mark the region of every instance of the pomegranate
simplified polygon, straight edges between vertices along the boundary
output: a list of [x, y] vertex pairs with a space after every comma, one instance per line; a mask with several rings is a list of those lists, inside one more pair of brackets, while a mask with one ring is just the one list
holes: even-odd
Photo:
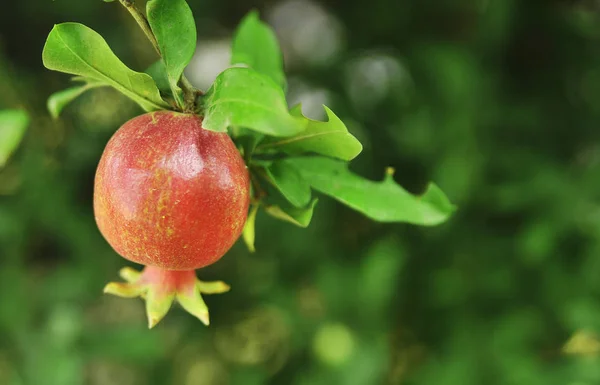
[[200, 294], [222, 293], [230, 288], [222, 282], [203, 282], [196, 279], [195, 270], [216, 262], [230, 249], [243, 230], [249, 206], [249, 175], [242, 157], [227, 134], [203, 130], [200, 116], [164, 111], [145, 114], [126, 122], [108, 142], [97, 169], [94, 190], [94, 211], [99, 230], [116, 252], [126, 259], [146, 266], [141, 273], [129, 268], [122, 269], [120, 275], [128, 283], [109, 283], [105, 288], [105, 292], [125, 297], [145, 297], [149, 326], [152, 327], [164, 317], [175, 299], [182, 307], [208, 325], [208, 310]]

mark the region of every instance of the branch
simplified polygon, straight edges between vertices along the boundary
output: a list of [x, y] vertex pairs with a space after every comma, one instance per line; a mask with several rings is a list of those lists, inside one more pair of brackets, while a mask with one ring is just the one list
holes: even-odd
[[158, 55], [161, 56], [161, 53], [156, 38], [153, 33], [150, 26], [148, 21], [145, 15], [138, 9], [133, 0], [119, 0], [121, 4], [125, 7], [135, 20], [151, 43]]

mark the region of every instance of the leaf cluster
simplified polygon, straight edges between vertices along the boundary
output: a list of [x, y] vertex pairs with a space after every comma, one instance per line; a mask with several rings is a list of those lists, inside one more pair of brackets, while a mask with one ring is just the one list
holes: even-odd
[[382, 222], [403, 222], [421, 225], [436, 225], [446, 221], [455, 208], [437, 185], [431, 184], [422, 196], [411, 195], [393, 180], [393, 170], [388, 170], [382, 182], [369, 181], [351, 172], [347, 164], [362, 152], [362, 144], [349, 131], [341, 119], [329, 108], [323, 105], [328, 121], [315, 121], [304, 116], [300, 105], [289, 108], [285, 95], [286, 83], [282, 54], [276, 36], [270, 27], [261, 21], [257, 12], [251, 12], [242, 20], [233, 37], [231, 67], [220, 73], [205, 95], [188, 84], [183, 74], [196, 49], [196, 28], [191, 10], [184, 0], [151, 0], [146, 4], [147, 24], [152, 31], [146, 30], [160, 55], [160, 60], [144, 72], [136, 72], [121, 62], [98, 33], [81, 24], [67, 23], [56, 25], [51, 31], [43, 51], [43, 62], [47, 68], [75, 75], [81, 85], [56, 93], [49, 98], [48, 108], [55, 118], [67, 104], [87, 90], [109, 85], [132, 99], [145, 111], [169, 109], [198, 114], [203, 117], [203, 127], [208, 130], [229, 133], [246, 161], [252, 180], [252, 206], [243, 236], [250, 250], [254, 250], [254, 226], [259, 209], [276, 218], [303, 227], [308, 227], [318, 200], [312, 193], [317, 192], [331, 197], [374, 220]]

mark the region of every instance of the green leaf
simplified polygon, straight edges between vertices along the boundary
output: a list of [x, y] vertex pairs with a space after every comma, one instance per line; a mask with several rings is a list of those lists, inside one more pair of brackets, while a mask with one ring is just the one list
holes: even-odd
[[310, 186], [303, 178], [297, 169], [291, 164], [283, 162], [273, 162], [266, 170], [269, 180], [293, 206], [300, 208], [304, 207], [310, 202], [311, 194]]
[[151, 76], [155, 82], [160, 92], [167, 95], [172, 95], [172, 92], [165, 66], [164, 62], [162, 60], [158, 60], [146, 69], [145, 73]]
[[3, 167], [6, 163], [8, 159], [18, 146], [22, 139], [29, 123], [29, 118], [26, 112], [22, 110], [2, 110], [0, 113], [0, 167]]
[[265, 206], [265, 212], [274, 217], [278, 219], [283, 220], [296, 225], [300, 227], [304, 228], [308, 227], [312, 219], [314, 208], [318, 202], [318, 198], [314, 198], [306, 208], [287, 207], [283, 206], [275, 205]]
[[245, 243], [248, 249], [251, 253], [255, 253], [255, 227], [256, 217], [258, 210], [258, 204], [253, 204], [250, 209], [243, 231], [242, 236]]
[[446, 221], [455, 210], [455, 208], [441, 190], [434, 184], [429, 185], [424, 195], [415, 197], [393, 181], [393, 170], [389, 168], [383, 182], [375, 182], [361, 178], [348, 170], [347, 163], [323, 157], [305, 157], [284, 160], [295, 166], [314, 189], [327, 195], [379, 222], [405, 222], [420, 225], [436, 225]]
[[301, 119], [293, 116], [288, 112], [284, 94], [280, 87], [268, 77], [248, 68], [229, 68], [219, 75], [205, 97], [204, 102], [204, 117], [203, 128], [219, 132], [225, 132], [228, 127], [241, 126], [270, 136], [293, 136], [304, 130], [306, 123]]
[[133, 71], [120, 61], [110, 49], [105, 40], [97, 33], [84, 25], [76, 23], [62, 23], [54, 26], [47, 39], [43, 52], [43, 63], [48, 69], [86, 77], [112, 86], [136, 102], [146, 111], [152, 111], [170, 108], [161, 98], [155, 83], [149, 75]]
[[47, 105], [48, 110], [53, 119], [57, 119], [64, 108], [70, 103], [78, 97], [88, 90], [99, 87], [105, 86], [107, 85], [102, 83], [96, 82], [92, 82], [79, 86], [73, 87], [63, 90], [57, 92], [53, 94], [48, 98]]
[[290, 154], [296, 155], [309, 152], [317, 153], [323, 155], [337, 158], [348, 161], [354, 159], [362, 150], [362, 145], [353, 135], [349, 133], [345, 125], [328, 107], [324, 106], [328, 118], [327, 122], [316, 121], [305, 118], [302, 114], [300, 104], [291, 110], [291, 115], [301, 117], [307, 121], [307, 128], [302, 132], [295, 136], [286, 138], [267, 138], [257, 149], [258, 151], [272, 149], [280, 150]]
[[237, 127], [231, 127], [229, 134], [243, 154], [243, 155], [246, 160], [250, 160], [253, 153], [255, 149], [258, 144], [264, 137], [264, 135], [254, 131], [247, 129], [243, 127], [235, 126]]
[[259, 19], [258, 12], [252, 11], [242, 20], [235, 33], [233, 39], [231, 64], [245, 64], [262, 74], [269, 76], [284, 89], [286, 85], [286, 81], [283, 66], [283, 60], [281, 51], [276, 36], [270, 27]]
[[178, 84], [185, 68], [189, 63], [193, 55], [196, 48], [197, 33], [194, 18], [191, 10], [185, 0], [150, 0], [147, 4], [147, 14], [149, 23], [153, 32], [156, 37], [161, 54], [165, 67], [171, 89], [178, 104], [182, 107], [184, 106], [182, 91]]

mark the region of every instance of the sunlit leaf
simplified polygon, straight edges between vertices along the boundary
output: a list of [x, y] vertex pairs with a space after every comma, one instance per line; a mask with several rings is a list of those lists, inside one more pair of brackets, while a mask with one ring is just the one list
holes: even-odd
[[283, 160], [295, 166], [314, 189], [334, 198], [344, 204], [362, 213], [371, 219], [382, 222], [405, 222], [420, 225], [436, 225], [445, 222], [455, 210], [454, 206], [436, 185], [430, 184], [424, 194], [420, 196], [414, 196], [395, 183], [393, 177], [393, 170], [389, 169], [383, 181], [375, 182], [362, 178], [348, 170], [347, 163], [323, 157], [302, 157]]
[[279, 137], [295, 135], [304, 130], [306, 124], [303, 119], [292, 116], [288, 111], [284, 94], [280, 87], [268, 77], [248, 68], [230, 68], [221, 73], [217, 78], [205, 97], [203, 106], [205, 117], [203, 124], [204, 129], [220, 132], [224, 132], [230, 127], [241, 126], [265, 134]]
[[245, 64], [257, 71], [272, 78], [278, 84], [282, 87], [285, 87], [286, 81], [283, 66], [283, 59], [279, 44], [273, 30], [259, 19], [258, 12], [252, 11], [242, 20], [235, 33], [233, 39], [231, 64]]
[[82, 76], [102, 82], [112, 86], [136, 102], [146, 111], [160, 110], [170, 107], [161, 99], [159, 91], [151, 77], [144, 73], [139, 73], [130, 69], [118, 59], [101, 36], [90, 28], [78, 23], [62, 23], [54, 26], [47, 39], [43, 52], [43, 63], [49, 69], [76, 75]]
[[189, 63], [195, 51], [197, 38], [195, 22], [192, 12], [185, 0], [150, 0], [147, 4], [147, 14], [149, 23], [153, 32], [156, 37], [165, 67], [171, 89], [178, 104], [183, 107], [183, 100], [182, 91], [178, 84], [185, 68]]
[[299, 154], [311, 152], [333, 157], [349, 161], [356, 157], [362, 150], [362, 145], [353, 135], [349, 133], [345, 125], [328, 107], [324, 106], [328, 118], [327, 122], [316, 121], [305, 118], [302, 114], [300, 104], [291, 110], [291, 115], [307, 120], [307, 125], [306, 129], [297, 135], [292, 137], [282, 138], [267, 138], [257, 149], [258, 151], [272, 149], [279, 150], [291, 154]]

